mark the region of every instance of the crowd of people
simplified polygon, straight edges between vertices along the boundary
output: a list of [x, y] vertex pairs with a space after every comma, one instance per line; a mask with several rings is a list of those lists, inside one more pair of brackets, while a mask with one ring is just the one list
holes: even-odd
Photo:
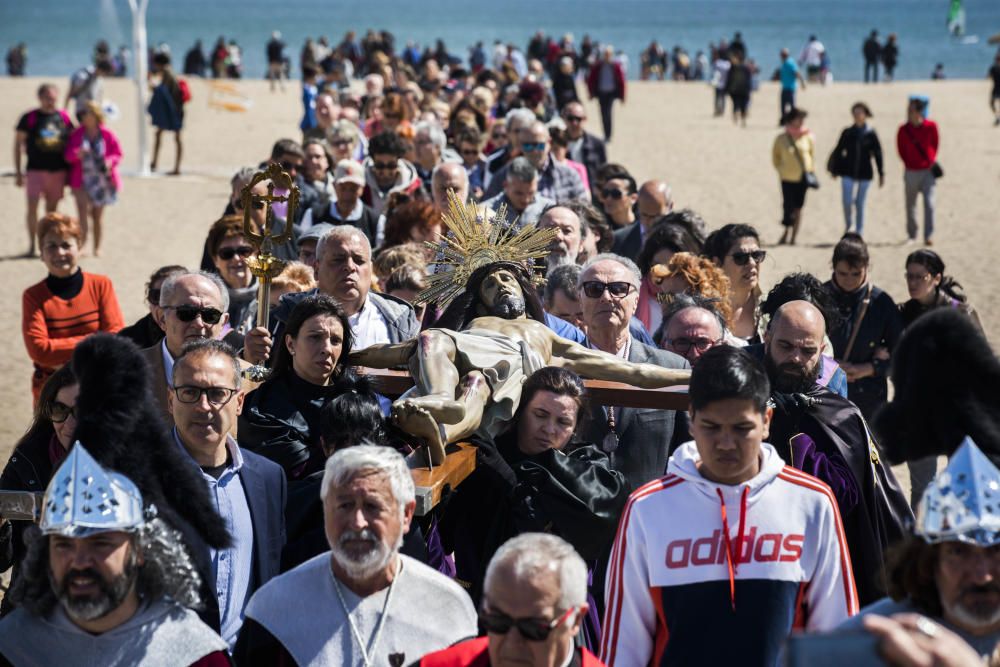
[[[996, 389], [901, 382], [901, 378], [952, 353], [976, 354], [983, 376], [1000, 376], [973, 307], [932, 244], [937, 129], [924, 98], [912, 98], [896, 144], [906, 168], [908, 238], [917, 239], [916, 199], [925, 198], [924, 241], [901, 266], [910, 299], [898, 305], [869, 275], [871, 256], [863, 235], [865, 191], [885, 159], [866, 104], [858, 103], [828, 166], [843, 181], [845, 234], [832, 251], [829, 277], [790, 273], [765, 294], [760, 284], [767, 254], [756, 226], [705, 220], [665, 174], [643, 182], [606, 156], [613, 102], [625, 96], [624, 68], [608, 44], [576, 58], [572, 38], [539, 41], [524, 54], [504, 45], [468, 69], [446, 50], [396, 55], [390, 35], [373, 33], [324, 52], [303, 49], [302, 122], [234, 174], [215, 221], [206, 221], [201, 264], [160, 266], [145, 284], [148, 314], [126, 328], [111, 280], [80, 267], [87, 238], [99, 252], [102, 209], [119, 195], [118, 150], [96, 99], [76, 95], [79, 126], [58, 105], [58, 90], [48, 83], [17, 126], [17, 176], [27, 187], [29, 237], [47, 274], [23, 293], [23, 336], [33, 370], [34, 419], [0, 476], [3, 491], [47, 492], [38, 523], [0, 518], [0, 569], [13, 571], [0, 625], [0, 660], [10, 664], [531, 665], [538, 667], [780, 663], [790, 634], [862, 631], [892, 664], [972, 666], [1000, 643], [1000, 560], [995, 505], [1000, 428], [979, 426], [997, 408], [953, 412]], [[441, 259], [466, 202], [478, 225], [521, 239], [538, 232], [552, 236], [537, 266], [499, 259], [475, 268], [449, 303], [423, 302], [420, 294], [448, 268]], [[791, 61], [792, 90], [772, 152], [784, 196], [785, 243], [796, 243], [816, 145], [793, 95], [803, 78]], [[464, 433], [476, 452], [475, 472], [420, 515], [413, 480], [404, 456]], [[400, 349], [418, 383], [447, 387], [443, 422], [390, 404], [355, 367], [359, 360]], [[688, 378], [687, 407], [618, 406], [591, 399], [582, 376], [648, 386], [652, 375]], [[152, 112], [159, 131], [180, 132], [184, 94], [161, 53]], [[258, 236], [264, 228], [287, 239], [269, 250], [286, 264], [271, 285], [267, 325], [259, 325]], [[934, 445], [900, 446], [899, 413], [949, 424], [916, 432]], [[911, 494], [906, 498], [885, 461], [886, 445], [910, 466]], [[471, 330], [510, 349], [501, 361], [454, 334]], [[603, 140], [596, 135], [576, 85], [578, 75], [602, 112]], [[78, 201], [77, 219], [57, 211], [67, 180]], [[273, 49], [275, 86], [288, 72], [283, 47]], [[744, 65], [745, 46], [726, 46], [732, 67]], [[918, 410], [932, 388], [945, 410]], [[936, 479], [936, 453], [953, 454], [948, 470]], [[285, 173], [269, 183], [256, 175], [270, 164]], [[341, 86], [341, 76], [362, 77], [363, 92]]]

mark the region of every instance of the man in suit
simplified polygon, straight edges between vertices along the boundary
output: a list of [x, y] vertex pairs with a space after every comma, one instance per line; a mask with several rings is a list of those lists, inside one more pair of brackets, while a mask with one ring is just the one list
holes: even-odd
[[[169, 276], [161, 286], [159, 306], [154, 312], [157, 323], [166, 334], [161, 342], [142, 351], [152, 374], [152, 387], [154, 396], [171, 426], [173, 418], [168, 403], [168, 395], [173, 383], [173, 367], [185, 344], [192, 341], [219, 338], [228, 320], [229, 292], [219, 275], [200, 271], [194, 272], [186, 271]], [[245, 384], [241, 393], [245, 394], [257, 386], [253, 384]], [[250, 366], [244, 362], [243, 368]]]
[[567, 134], [569, 139], [568, 154], [569, 159], [584, 165], [587, 170], [588, 180], [592, 187], [596, 182], [596, 171], [607, 162], [605, 143], [599, 138], [585, 131], [584, 125], [588, 117], [583, 103], [576, 101], [567, 104], [563, 109], [561, 115], [567, 126]]
[[173, 432], [176, 442], [190, 457], [191, 464], [199, 467], [217, 508], [231, 534], [231, 545], [225, 549], [195, 548], [211, 564], [212, 588], [218, 603], [220, 634], [230, 647], [234, 646], [241, 627], [245, 607], [255, 590], [279, 573], [281, 551], [285, 541], [284, 515], [286, 496], [286, 480], [281, 468], [267, 459], [241, 449], [230, 433], [242, 406], [240, 364], [233, 349], [223, 342], [209, 338], [187, 343], [173, 365], [173, 387], [167, 398], [175, 424]]
[[[612, 254], [599, 254], [585, 264], [580, 274], [578, 289], [589, 346], [634, 363], [649, 363], [665, 368], [685, 369], [691, 367], [682, 357], [639, 342], [629, 333], [629, 323], [637, 307], [641, 277], [638, 267], [629, 259]], [[678, 444], [689, 438], [687, 413], [670, 410], [628, 408], [593, 405], [590, 422], [583, 435], [584, 440], [596, 443], [609, 454], [613, 467], [624, 474], [632, 490], [664, 474], [669, 452]]]
[[674, 206], [671, 189], [665, 181], [659, 180], [651, 180], [642, 184], [638, 191], [637, 204], [637, 220], [631, 224], [619, 229], [614, 232], [613, 252], [634, 259], [638, 257], [644, 241], [655, 222], [672, 211]]

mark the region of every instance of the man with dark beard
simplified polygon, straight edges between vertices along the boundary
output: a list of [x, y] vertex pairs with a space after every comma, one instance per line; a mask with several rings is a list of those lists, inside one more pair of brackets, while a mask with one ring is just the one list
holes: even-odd
[[880, 598], [885, 590], [886, 573], [883, 552], [886, 547], [903, 536], [905, 526], [913, 517], [890, 469], [881, 464], [877, 448], [860, 410], [851, 402], [817, 383], [822, 366], [821, 352], [825, 333], [825, 321], [820, 310], [807, 301], [790, 301], [777, 309], [770, 323], [763, 347], [751, 345], [750, 352], [761, 353], [772, 387], [773, 416], [770, 429], [770, 441], [786, 463], [820, 479], [830, 486], [837, 500], [851, 553], [859, 600], [863, 606]]
[[163, 665], [190, 665], [220, 667], [230, 664], [226, 643], [186, 607], [200, 607], [200, 578], [185, 549], [180, 535], [155, 516], [154, 507], [144, 508], [141, 493], [130, 479], [102, 468], [78, 441], [52, 478], [45, 495], [39, 529], [31, 528], [26, 536], [28, 550], [20, 576], [10, 594], [18, 608], [0, 622], [0, 665]]

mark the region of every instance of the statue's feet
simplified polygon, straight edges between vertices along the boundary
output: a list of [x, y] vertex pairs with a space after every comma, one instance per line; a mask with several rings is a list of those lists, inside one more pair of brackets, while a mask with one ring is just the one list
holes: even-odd
[[442, 465], [445, 459], [445, 444], [443, 440], [441, 430], [431, 413], [420, 404], [413, 401], [405, 400], [393, 405], [391, 415], [393, 422], [404, 431], [426, 442], [434, 465]]
[[405, 399], [396, 402], [401, 405], [413, 406], [427, 411], [438, 424], [454, 424], [460, 422], [465, 416], [465, 408], [463, 403], [457, 400], [431, 395]]

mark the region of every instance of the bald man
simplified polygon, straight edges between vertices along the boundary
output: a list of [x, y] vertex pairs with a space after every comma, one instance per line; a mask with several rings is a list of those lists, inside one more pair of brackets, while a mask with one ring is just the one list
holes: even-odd
[[637, 222], [615, 231], [613, 252], [634, 259], [638, 256], [643, 242], [649, 231], [656, 221], [673, 210], [674, 204], [670, 187], [664, 180], [652, 180], [644, 182], [640, 187], [636, 204]]
[[912, 519], [912, 513], [889, 467], [881, 463], [876, 447], [860, 410], [851, 402], [817, 383], [822, 364], [821, 353], [825, 331], [824, 315], [813, 305], [805, 301], [790, 301], [777, 310], [771, 321], [763, 346], [752, 346], [763, 358], [772, 387], [772, 401], [775, 407], [770, 429], [770, 441], [786, 463], [824, 481], [834, 493], [844, 522], [860, 602], [862, 606], [879, 599], [885, 589], [883, 550], [890, 544], [903, 536], [906, 522]]

